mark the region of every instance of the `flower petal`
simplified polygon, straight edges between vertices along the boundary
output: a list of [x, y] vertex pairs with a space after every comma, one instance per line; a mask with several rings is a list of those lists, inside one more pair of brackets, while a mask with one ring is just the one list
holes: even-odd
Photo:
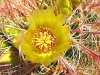
[[70, 46], [67, 42], [67, 41], [63, 42], [61, 44], [57, 44], [56, 48], [53, 49], [58, 53], [63, 51], [67, 51], [70, 47]]
[[[68, 25], [64, 25], [63, 27], [62, 25], [62, 28], [58, 36], [56, 41], [59, 43], [67, 41], [70, 41], [69, 35], [70, 31], [70, 30]], [[69, 42], [69, 43], [70, 43], [71, 42]]]
[[56, 26], [52, 28], [52, 32], [56, 35], [56, 33], [58, 37], [58, 33], [62, 30], [61, 29], [65, 20], [65, 15], [61, 14], [60, 13], [57, 17], [56, 15], [56, 21], [57, 19], [56, 24], [53, 25]]
[[24, 35], [24, 38], [22, 40], [22, 44], [21, 45], [23, 54], [27, 54], [25, 53], [33, 51], [33, 47], [35, 46], [32, 46], [32, 40], [33, 36], [32, 33], [28, 32]]
[[[47, 66], [52, 62], [56, 60], [57, 60], [57, 56], [52, 53], [51, 51], [43, 53], [41, 53], [33, 51], [34, 52], [30, 52], [29, 55], [28, 53], [25, 59], [28, 61], [30, 61], [34, 63], [34, 62], [36, 63], [40, 62], [39, 63], [46, 65], [44, 66]], [[33, 56], [30, 56], [31, 55]]]
[[43, 26], [44, 22], [44, 18], [42, 12], [39, 10], [35, 10], [32, 14], [31, 12], [31, 16], [30, 14], [29, 17], [30, 25], [35, 25], [37, 27]]
[[66, 25], [64, 26], [63, 26], [59, 34], [59, 35], [56, 40], [56, 47], [54, 47], [58, 50], [56, 51], [63, 51], [68, 50], [68, 49], [70, 45], [69, 45], [71, 41], [69, 37], [69, 31], [70, 31], [68, 26]]
[[52, 8], [48, 8], [48, 9], [43, 11], [44, 21], [45, 21], [44, 26], [47, 27], [48, 25], [48, 28], [52, 26], [54, 26], [52, 28], [55, 26], [52, 24], [56, 23], [55, 20], [56, 22], [56, 17], [54, 13], [54, 9], [51, 7]]

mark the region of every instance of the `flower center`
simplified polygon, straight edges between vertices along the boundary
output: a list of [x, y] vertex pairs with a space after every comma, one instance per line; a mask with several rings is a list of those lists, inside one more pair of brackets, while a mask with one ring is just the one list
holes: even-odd
[[41, 28], [37, 29], [35, 33], [34, 32], [33, 44], [38, 50], [43, 51], [47, 51], [51, 49], [54, 45], [55, 37], [52, 33], [49, 28], [45, 27], [39, 27]]

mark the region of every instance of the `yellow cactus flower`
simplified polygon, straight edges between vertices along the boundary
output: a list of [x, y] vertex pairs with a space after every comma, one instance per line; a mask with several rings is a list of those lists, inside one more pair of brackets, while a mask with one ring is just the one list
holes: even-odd
[[58, 11], [58, 13], [61, 13], [67, 15], [67, 17], [70, 16], [70, 15], [72, 11], [72, 6], [70, 0], [57, 0], [56, 3]]
[[[63, 27], [63, 24], [65, 19], [65, 15], [61, 14], [57, 15], [58, 16], [55, 16], [54, 11], [52, 8], [49, 8], [45, 10], [35, 10], [34, 13], [32, 13], [29, 17], [30, 24], [28, 29], [22, 40], [21, 49], [22, 47], [22, 52], [25, 56], [25, 60], [27, 61], [31, 61], [33, 63], [40, 63], [45, 65], [46, 66], [50, 64], [50, 63], [55, 61], [56, 59], [57, 61], [57, 55], [59, 55], [63, 56], [63, 53], [61, 52], [68, 50], [70, 46], [68, 45], [70, 44], [69, 31], [70, 31], [68, 25], [64, 25]], [[24, 32], [25, 31], [21, 31], [14, 39], [13, 42], [14, 46], [18, 48], [19, 42], [19, 41], [21, 37]]]

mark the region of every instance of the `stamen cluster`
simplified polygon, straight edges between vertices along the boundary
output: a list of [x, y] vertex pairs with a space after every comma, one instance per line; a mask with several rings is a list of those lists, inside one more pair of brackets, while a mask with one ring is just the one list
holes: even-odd
[[49, 28], [45, 27], [39, 27], [41, 28], [37, 29], [33, 36], [32, 43], [38, 50], [43, 51], [47, 51], [51, 49], [54, 45], [54, 42], [56, 38], [55, 37]]

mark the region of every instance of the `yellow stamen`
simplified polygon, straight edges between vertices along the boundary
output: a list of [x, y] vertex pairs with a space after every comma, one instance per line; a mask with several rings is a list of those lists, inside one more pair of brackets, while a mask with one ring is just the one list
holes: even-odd
[[38, 29], [37, 30], [34, 34], [33, 36], [34, 36], [32, 40], [33, 40], [33, 43], [32, 43], [38, 50], [43, 51], [47, 51], [51, 49], [54, 45], [55, 37], [52, 32], [51, 32], [49, 28], [45, 27], [41, 27]]

